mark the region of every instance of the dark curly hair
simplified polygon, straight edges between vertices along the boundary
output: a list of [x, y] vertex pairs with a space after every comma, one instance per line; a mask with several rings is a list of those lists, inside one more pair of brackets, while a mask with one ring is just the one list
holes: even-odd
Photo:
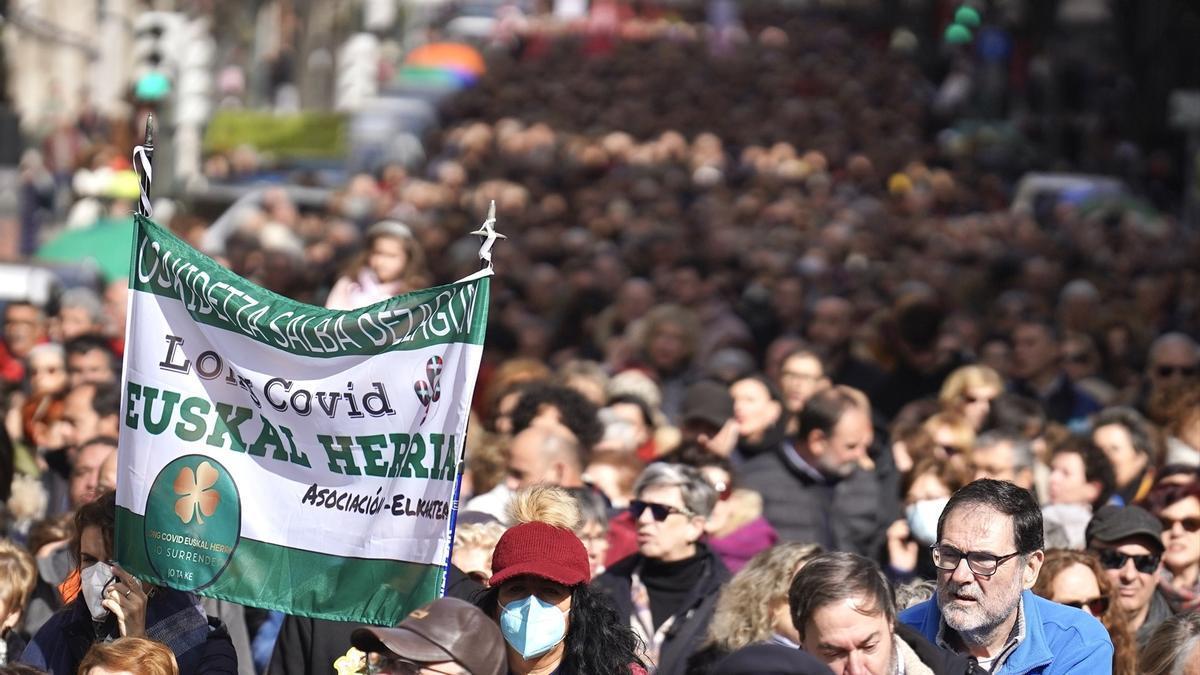
[[[634, 634], [627, 620], [623, 619], [607, 597], [586, 584], [581, 584], [572, 589], [571, 597], [570, 622], [566, 637], [563, 659], [556, 672], [562, 675], [614, 675], [631, 673], [631, 665], [645, 666], [638, 656], [641, 645], [639, 638]], [[499, 588], [495, 587], [487, 590], [477, 601], [477, 605], [490, 617], [497, 617]]]
[[536, 382], [525, 387], [516, 406], [511, 414], [514, 433], [519, 432], [528, 427], [545, 405], [557, 409], [562, 423], [574, 434], [586, 453], [600, 440], [603, 434], [603, 427], [599, 421], [597, 407], [576, 390], [560, 385]]

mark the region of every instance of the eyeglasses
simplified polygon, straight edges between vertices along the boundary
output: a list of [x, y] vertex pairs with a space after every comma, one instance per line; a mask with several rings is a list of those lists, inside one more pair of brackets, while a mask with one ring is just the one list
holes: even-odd
[[999, 566], [1008, 560], [1020, 554], [1019, 550], [1007, 555], [999, 556], [982, 552], [963, 552], [951, 546], [935, 544], [930, 547], [934, 564], [939, 569], [946, 571], [952, 571], [957, 569], [961, 561], [965, 558], [972, 573], [979, 576], [992, 577], [998, 570]]
[[1108, 610], [1110, 601], [1108, 597], [1103, 596], [1099, 596], [1094, 598], [1086, 600], [1061, 602], [1061, 604], [1079, 609], [1086, 608], [1094, 616], [1099, 617], [1104, 615]]
[[688, 517], [696, 515], [689, 511], [679, 509], [669, 505], [648, 502], [640, 500], [632, 500], [629, 506], [629, 510], [635, 521], [640, 519], [643, 512], [648, 508], [651, 512], [652, 516], [655, 521], [660, 522], [665, 521], [670, 515], [679, 514]]
[[1133, 560], [1135, 569], [1139, 572], [1145, 574], [1153, 574], [1160, 563], [1160, 556], [1155, 554], [1135, 555], [1128, 555], [1112, 549], [1098, 551], [1098, 558], [1103, 567], [1110, 570], [1118, 570], [1124, 568], [1127, 561]]
[[1167, 378], [1178, 374], [1184, 377], [1194, 377], [1197, 373], [1197, 366], [1183, 366], [1161, 365], [1156, 368], [1157, 375], [1162, 378]]
[[376, 662], [368, 667], [367, 672], [371, 675], [418, 675], [423, 672], [438, 673], [445, 675], [454, 675], [448, 672], [431, 668], [421, 663], [400, 657], [386, 657], [382, 657]]
[[1176, 524], [1180, 524], [1186, 532], [1193, 533], [1200, 532], [1200, 517], [1188, 517], [1180, 519], [1173, 519], [1160, 515], [1159, 519], [1163, 526], [1164, 533], [1173, 529]]

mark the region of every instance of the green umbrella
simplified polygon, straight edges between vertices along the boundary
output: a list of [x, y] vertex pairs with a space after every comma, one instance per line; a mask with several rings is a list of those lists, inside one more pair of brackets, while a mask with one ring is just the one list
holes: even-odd
[[97, 267], [108, 281], [127, 277], [132, 253], [133, 222], [131, 218], [106, 218], [88, 227], [66, 231], [40, 248], [34, 257], [47, 261], [66, 262], [82, 262], [89, 261]]

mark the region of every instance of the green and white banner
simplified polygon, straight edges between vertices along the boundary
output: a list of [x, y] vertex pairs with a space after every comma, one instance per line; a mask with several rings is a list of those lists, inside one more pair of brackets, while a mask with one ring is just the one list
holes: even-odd
[[448, 560], [452, 510], [461, 469], [468, 412], [482, 353], [489, 301], [490, 269], [454, 284], [418, 291], [355, 311], [332, 311], [289, 300], [238, 277], [144, 217], [137, 216], [135, 230], [123, 388], [117, 498], [117, 559], [145, 581], [248, 605], [312, 617], [393, 625], [412, 609], [438, 597]]

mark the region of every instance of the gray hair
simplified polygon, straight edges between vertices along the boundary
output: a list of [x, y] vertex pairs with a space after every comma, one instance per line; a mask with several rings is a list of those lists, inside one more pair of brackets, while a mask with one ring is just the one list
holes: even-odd
[[1184, 675], [1186, 664], [1200, 647], [1200, 613], [1190, 612], [1165, 619], [1152, 633], [1138, 660], [1145, 670], [1146, 675]]
[[50, 354], [56, 357], [57, 359], [65, 364], [65, 351], [62, 345], [58, 343], [41, 343], [31, 348], [26, 358], [28, 362], [44, 354]]
[[658, 462], [648, 465], [634, 485], [634, 494], [640, 496], [643, 491], [651, 487], [672, 486], [679, 488], [685, 508], [694, 514], [706, 518], [710, 516], [717, 500], [717, 495], [715, 489], [696, 468], [679, 464]]
[[85, 310], [92, 322], [101, 322], [105, 319], [103, 305], [97, 292], [85, 287], [76, 287], [64, 291], [59, 300], [60, 314], [63, 309], [74, 308]]
[[580, 528], [591, 522], [597, 523], [607, 531], [609, 521], [607, 507], [602, 497], [589, 487], [574, 487], [572, 488], [564, 488], [571, 498], [575, 500], [580, 512]]
[[975, 449], [990, 448], [1002, 444], [1010, 444], [1014, 459], [1014, 470], [1019, 471], [1033, 468], [1035, 459], [1031, 443], [1021, 435], [1001, 430], [993, 430], [984, 433], [977, 437], [974, 444]]
[[907, 583], [895, 587], [894, 592], [895, 603], [898, 611], [901, 611], [932, 598], [936, 590], [936, 581], [929, 579], [915, 579]]

